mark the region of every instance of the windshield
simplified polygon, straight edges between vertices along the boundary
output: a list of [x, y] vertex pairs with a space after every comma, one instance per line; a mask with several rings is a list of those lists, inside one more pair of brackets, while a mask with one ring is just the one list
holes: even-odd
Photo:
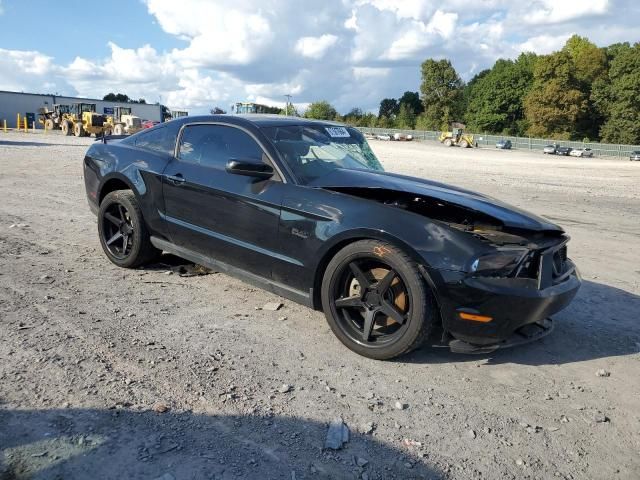
[[294, 126], [269, 127], [262, 129], [276, 147], [284, 160], [293, 171], [296, 177], [304, 183], [308, 183], [337, 169], [349, 169], [383, 171], [382, 166], [359, 131], [351, 127], [347, 127], [327, 125], [298, 125]]

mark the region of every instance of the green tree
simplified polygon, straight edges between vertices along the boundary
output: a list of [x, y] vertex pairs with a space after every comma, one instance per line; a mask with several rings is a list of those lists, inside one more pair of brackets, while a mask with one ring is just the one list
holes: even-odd
[[104, 96], [103, 100], [107, 101], [120, 102], [126, 102], [135, 103], [146, 104], [146, 100], [143, 98], [136, 100], [132, 99], [125, 94], [118, 93], [116, 94], [112, 92]]
[[473, 79], [465, 89], [465, 93], [467, 104], [465, 119], [470, 130], [494, 133], [517, 134], [523, 134], [524, 106], [523, 102], [533, 83], [533, 72], [536, 56], [531, 53], [523, 53], [516, 61], [506, 60], [498, 60], [490, 70], [483, 72]]
[[338, 115], [336, 110], [329, 102], [325, 101], [318, 101], [310, 104], [304, 115], [305, 118], [317, 119], [322, 120], [335, 120]]
[[419, 96], [419, 92], [406, 91], [398, 100], [398, 105], [406, 104], [411, 110], [414, 115], [418, 115], [423, 112], [424, 108]]
[[603, 141], [615, 143], [640, 144], [640, 42], [632, 46], [627, 45], [618, 46], [612, 56], [607, 76], [594, 83], [592, 98], [598, 110], [604, 116], [605, 121], [600, 131]]
[[278, 110], [277, 114], [283, 116], [291, 116], [298, 117], [300, 116], [298, 111], [296, 107], [291, 103], [290, 103], [283, 108], [278, 108]]
[[344, 117], [344, 122], [348, 124], [358, 126], [360, 122], [364, 115], [360, 108], [355, 107], [350, 110]]
[[424, 107], [425, 120], [431, 129], [440, 129], [446, 127], [461, 116], [462, 96], [462, 81], [449, 60], [438, 60], [428, 59], [421, 65], [422, 79], [421, 88], [422, 100]]
[[575, 35], [568, 39], [562, 50], [570, 54], [573, 61], [574, 69], [574, 75], [577, 81], [583, 84], [586, 88], [590, 88], [591, 84], [606, 73], [607, 56], [604, 50], [598, 47], [586, 38]]
[[416, 117], [416, 122], [414, 128], [417, 130], [431, 130], [430, 122], [427, 118], [424, 113]]
[[360, 126], [373, 127], [371, 128], [376, 127], [377, 121], [377, 117], [374, 113], [369, 112], [365, 114], [364, 115], [360, 121]]
[[411, 106], [405, 103], [401, 103], [398, 114], [395, 120], [395, 127], [402, 129], [412, 129], [415, 127], [416, 117]]
[[376, 124], [376, 127], [381, 128], [391, 128], [393, 127], [393, 123], [388, 117], [383, 115], [383, 116], [378, 117]]
[[576, 138], [588, 137], [593, 138], [598, 137], [599, 131], [604, 120], [603, 116], [596, 107], [592, 95], [593, 85], [605, 77], [607, 72], [607, 56], [605, 50], [598, 47], [586, 38], [574, 34], [566, 43], [563, 48], [571, 57], [573, 64], [573, 73], [578, 85], [579, 90], [587, 97], [587, 107], [576, 121]]
[[580, 89], [580, 84], [574, 75], [574, 65], [570, 54], [564, 50], [538, 58], [535, 65], [533, 86], [524, 100], [524, 106], [526, 118], [529, 123], [528, 133], [533, 136], [542, 136], [563, 139], [576, 138], [578, 121], [587, 111], [588, 107], [586, 95]]
[[397, 100], [393, 98], [384, 98], [380, 103], [378, 117], [394, 118], [397, 114], [399, 110], [399, 105]]

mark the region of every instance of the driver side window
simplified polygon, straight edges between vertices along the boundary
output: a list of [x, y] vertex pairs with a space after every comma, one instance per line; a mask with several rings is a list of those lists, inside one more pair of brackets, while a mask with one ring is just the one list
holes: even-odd
[[178, 156], [180, 161], [196, 164], [212, 168], [224, 170], [228, 161], [232, 159], [263, 159], [263, 151], [253, 138], [245, 132], [237, 128], [220, 125], [206, 125], [192, 125], [185, 127], [181, 139]]

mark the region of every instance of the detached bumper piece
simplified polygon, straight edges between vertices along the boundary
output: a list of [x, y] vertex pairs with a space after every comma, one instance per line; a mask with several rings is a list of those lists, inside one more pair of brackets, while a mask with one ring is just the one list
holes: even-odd
[[536, 322], [525, 325], [519, 328], [506, 340], [500, 343], [491, 345], [475, 345], [456, 339], [449, 342], [449, 348], [453, 353], [472, 354], [481, 354], [490, 353], [500, 349], [514, 347], [536, 341], [550, 334], [554, 328], [554, 324], [552, 318], [548, 318]]

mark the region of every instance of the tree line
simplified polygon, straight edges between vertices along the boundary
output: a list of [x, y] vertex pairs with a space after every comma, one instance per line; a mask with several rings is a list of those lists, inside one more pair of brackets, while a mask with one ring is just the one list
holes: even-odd
[[452, 122], [463, 122], [469, 131], [495, 134], [542, 137], [563, 140], [603, 141], [613, 143], [640, 144], [640, 44], [619, 43], [600, 48], [584, 37], [573, 35], [562, 49], [547, 55], [523, 52], [516, 60], [502, 59], [496, 61], [492, 68], [481, 71], [468, 82], [464, 83], [449, 60], [427, 59], [421, 66], [422, 79], [419, 92], [406, 91], [400, 98], [386, 98], [381, 101], [377, 115], [354, 108], [344, 115], [340, 115], [330, 103], [323, 101], [311, 103], [304, 115], [309, 118], [341, 121], [358, 126], [428, 130], [448, 130]]

